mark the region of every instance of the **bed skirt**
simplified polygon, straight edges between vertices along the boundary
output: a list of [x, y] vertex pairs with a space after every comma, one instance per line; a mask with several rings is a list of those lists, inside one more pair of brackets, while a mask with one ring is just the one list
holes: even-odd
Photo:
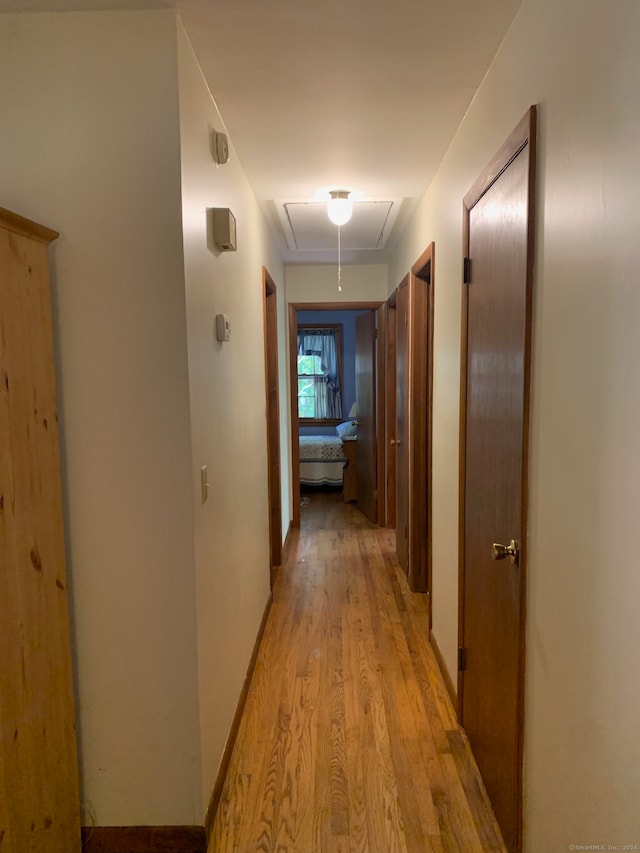
[[343, 477], [344, 461], [324, 461], [318, 462], [300, 461], [300, 483], [304, 485], [309, 485], [313, 486], [326, 485], [341, 486], [343, 482]]

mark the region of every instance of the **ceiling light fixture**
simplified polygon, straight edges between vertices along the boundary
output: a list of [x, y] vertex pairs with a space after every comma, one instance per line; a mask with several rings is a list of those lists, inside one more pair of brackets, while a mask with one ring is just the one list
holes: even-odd
[[341, 226], [349, 222], [351, 218], [353, 210], [353, 205], [349, 198], [349, 191], [343, 190], [332, 190], [330, 193], [330, 199], [327, 205], [327, 213], [331, 222], [337, 226], [338, 238], [338, 292], [342, 292], [341, 277]]
[[329, 192], [331, 197], [327, 205], [327, 213], [330, 220], [337, 226], [341, 226], [347, 223], [351, 218], [353, 210], [352, 202], [349, 199], [350, 191], [342, 190], [333, 190]]

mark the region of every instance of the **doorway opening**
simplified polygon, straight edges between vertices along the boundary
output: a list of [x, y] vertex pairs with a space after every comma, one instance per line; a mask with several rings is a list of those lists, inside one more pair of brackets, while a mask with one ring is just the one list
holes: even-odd
[[[365, 346], [357, 328], [362, 324], [375, 331], [379, 323], [376, 314], [381, 302], [335, 303], [290, 303], [289, 308], [289, 335], [291, 394], [291, 447], [293, 498], [292, 527], [299, 528], [302, 501], [301, 486], [332, 487], [340, 491], [345, 502], [354, 501], [374, 522], [378, 522], [378, 502], [384, 501], [384, 492], [378, 489], [380, 425], [384, 423], [384, 406], [380, 406], [378, 387], [384, 372], [380, 364], [383, 352], [375, 336], [369, 332], [370, 346]], [[301, 330], [328, 328], [336, 324], [341, 326], [341, 339], [344, 346], [339, 355], [339, 407], [329, 406], [323, 413], [334, 417], [306, 418], [309, 390], [313, 383], [323, 383], [323, 377], [299, 374], [301, 360], [305, 361], [324, 345], [303, 336]], [[330, 368], [325, 364], [327, 383], [335, 384]], [[302, 392], [304, 396], [302, 412], [299, 396]]]

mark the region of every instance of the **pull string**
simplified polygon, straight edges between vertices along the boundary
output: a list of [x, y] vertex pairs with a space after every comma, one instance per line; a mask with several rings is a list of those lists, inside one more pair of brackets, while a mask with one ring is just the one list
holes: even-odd
[[341, 226], [339, 225], [337, 226], [338, 236], [338, 286], [337, 288], [338, 292], [342, 292], [341, 275]]

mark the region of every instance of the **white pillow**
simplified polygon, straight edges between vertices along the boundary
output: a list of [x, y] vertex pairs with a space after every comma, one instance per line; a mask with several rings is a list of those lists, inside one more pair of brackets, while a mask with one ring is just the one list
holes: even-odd
[[342, 438], [356, 436], [357, 434], [357, 426], [355, 421], [346, 421], [336, 426], [336, 431], [339, 437]]

